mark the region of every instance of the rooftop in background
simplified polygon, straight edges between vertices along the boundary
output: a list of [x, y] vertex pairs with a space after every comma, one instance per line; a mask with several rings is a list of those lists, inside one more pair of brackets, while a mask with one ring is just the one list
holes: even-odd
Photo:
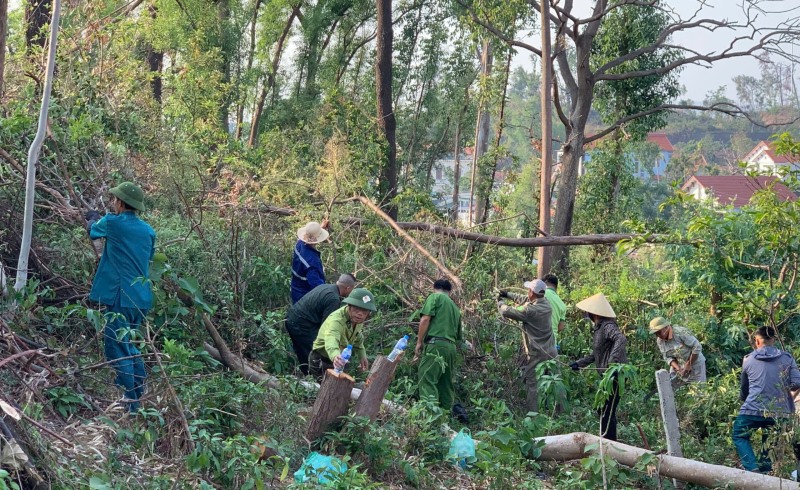
[[796, 163], [786, 156], [777, 154], [775, 150], [774, 143], [761, 140], [751, 151], [750, 151], [744, 159], [746, 161], [754, 161], [754, 158], [758, 156], [759, 153], [765, 153], [774, 163], [781, 164]]
[[729, 176], [692, 176], [683, 184], [682, 189], [700, 200], [711, 197], [720, 205], [732, 204], [734, 208], [738, 209], [749, 203], [755, 192], [771, 188], [782, 201], [794, 201], [798, 198], [789, 188], [773, 176], [755, 176], [731, 175]]
[[653, 132], [647, 134], [647, 141], [656, 144], [660, 150], [670, 152], [674, 152], [674, 148], [671, 143], [666, 133], [658, 132]]

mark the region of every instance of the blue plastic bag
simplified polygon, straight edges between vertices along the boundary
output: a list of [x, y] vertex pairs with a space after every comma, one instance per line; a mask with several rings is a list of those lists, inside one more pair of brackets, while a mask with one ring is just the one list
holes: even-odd
[[470, 464], [474, 463], [476, 460], [475, 442], [467, 432], [463, 429], [452, 439], [449, 451], [447, 456], [447, 460], [451, 461], [464, 469]]
[[320, 454], [321, 453], [313, 452], [308, 455], [299, 469], [294, 474], [295, 481], [299, 483], [304, 483], [317, 477], [320, 484], [330, 483], [335, 479], [337, 474], [341, 474], [346, 472], [348, 468], [347, 464], [337, 458]]

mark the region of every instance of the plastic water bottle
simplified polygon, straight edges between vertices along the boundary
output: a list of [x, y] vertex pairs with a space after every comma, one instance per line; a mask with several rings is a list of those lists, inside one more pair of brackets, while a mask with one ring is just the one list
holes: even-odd
[[343, 370], [347, 363], [350, 359], [352, 354], [352, 345], [347, 345], [347, 347], [341, 352], [340, 356], [345, 363], [339, 368], [334, 368], [334, 372], [337, 376], [342, 373]]
[[394, 362], [397, 358], [406, 348], [408, 344], [409, 335], [405, 335], [400, 339], [399, 339], [394, 348], [387, 358], [389, 361]]

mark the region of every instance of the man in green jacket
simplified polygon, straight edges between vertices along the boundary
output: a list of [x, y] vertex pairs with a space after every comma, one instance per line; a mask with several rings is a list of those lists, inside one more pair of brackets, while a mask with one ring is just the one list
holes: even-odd
[[[525, 361], [522, 370], [522, 375], [526, 388], [526, 410], [531, 411], [538, 411], [538, 385], [535, 368], [540, 363], [557, 357], [551, 321], [552, 315], [552, 309], [550, 304], [545, 298], [546, 284], [541, 280], [537, 279], [523, 283], [528, 291], [527, 296], [506, 291], [500, 291], [498, 299], [498, 307], [500, 316], [522, 322], [522, 328], [524, 341]], [[509, 306], [501, 301], [505, 298], [509, 298], [521, 306]]]
[[363, 288], [356, 288], [342, 301], [346, 305], [331, 313], [323, 323], [312, 346], [312, 350], [309, 356], [309, 373], [320, 380], [327, 369], [344, 367], [345, 363], [341, 356], [341, 352], [345, 349], [347, 345], [352, 345], [353, 351], [352, 357], [359, 360], [359, 367], [366, 372], [369, 366], [364, 345], [362, 326], [369, 316], [377, 310], [372, 293]]
[[554, 340], [558, 351], [558, 336], [565, 326], [566, 314], [566, 306], [557, 293], [558, 283], [558, 279], [556, 275], [552, 274], [546, 274], [542, 280], [543, 280], [547, 288], [545, 292], [545, 297], [551, 305], [552, 311], [551, 321], [553, 330]]
[[300, 369], [304, 375], [308, 375], [308, 359], [314, 341], [324, 320], [332, 313], [341, 307], [342, 299], [348, 296], [355, 287], [355, 278], [350, 274], [342, 274], [335, 284], [324, 284], [317, 286], [290, 307], [287, 313], [285, 325], [292, 341], [293, 348], [298, 358]]
[[415, 350], [415, 359], [420, 359], [418, 374], [418, 386], [420, 399], [428, 399], [439, 404], [443, 410], [450, 411], [453, 407], [455, 393], [453, 381], [455, 367], [457, 360], [457, 344], [462, 342], [461, 312], [450, 297], [452, 286], [447, 279], [439, 279], [433, 285], [434, 291], [426, 300], [421, 312], [421, 317]]

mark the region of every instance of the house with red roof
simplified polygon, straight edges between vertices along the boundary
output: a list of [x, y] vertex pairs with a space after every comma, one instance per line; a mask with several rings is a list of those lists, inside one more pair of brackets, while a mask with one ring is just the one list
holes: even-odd
[[790, 170], [800, 170], [800, 160], [784, 155], [777, 154], [774, 147], [774, 143], [765, 141], [760, 141], [748, 154], [744, 159], [747, 164], [747, 170], [749, 170], [768, 175], [778, 175], [781, 168], [787, 168]]
[[662, 178], [666, 175], [666, 169], [671, 157], [675, 150], [666, 133], [658, 132], [648, 133], [646, 140], [658, 147], [659, 152], [651, 166], [650, 162], [636, 162], [636, 167], [634, 175], [642, 179], [654, 178], [658, 180]]
[[756, 192], [768, 189], [775, 193], [782, 201], [797, 201], [797, 195], [793, 192], [775, 176], [761, 176], [731, 175], [723, 176], [719, 175], [711, 176], [704, 176], [696, 175], [689, 178], [682, 186], [682, 190], [693, 196], [697, 200], [704, 201], [709, 199], [717, 206], [725, 206], [730, 205], [736, 210], [748, 204]]
[[[666, 169], [671, 157], [675, 150], [666, 133], [660, 132], [648, 133], [646, 140], [658, 148], [658, 153], [655, 159], [651, 162], [640, 162], [634, 158], [634, 175], [642, 180], [653, 178], [657, 180], [663, 178], [666, 174]], [[584, 157], [579, 168], [579, 175], [584, 175], [586, 172], [586, 164], [591, 161], [591, 153], [596, 143], [595, 141], [586, 145]], [[559, 151], [559, 162], [561, 155]]]

